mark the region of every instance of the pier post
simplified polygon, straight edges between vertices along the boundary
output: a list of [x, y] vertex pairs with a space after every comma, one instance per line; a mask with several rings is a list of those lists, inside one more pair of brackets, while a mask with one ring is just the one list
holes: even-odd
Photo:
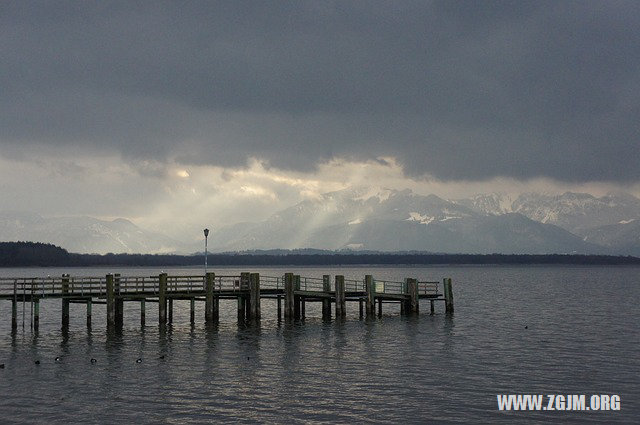
[[[294, 293], [294, 318], [298, 321], [301, 317], [301, 296], [299, 295], [295, 295], [295, 292]], [[296, 291], [300, 291], [301, 285], [300, 275], [294, 275], [293, 279], [294, 281], [293, 285], [294, 287], [294, 291]]]
[[330, 275], [323, 275], [323, 290], [325, 297], [322, 301], [322, 313], [323, 319], [331, 319], [331, 298], [328, 297], [329, 293], [331, 292]]
[[250, 285], [250, 277], [251, 273], [247, 272], [242, 272], [240, 278], [240, 291], [245, 291], [249, 289]]
[[430, 313], [432, 316], [435, 312], [434, 300], [430, 300]]
[[251, 298], [242, 293], [245, 291], [250, 290], [250, 272], [242, 272], [240, 278], [240, 292], [238, 296], [238, 322], [243, 321], [246, 319], [250, 318], [250, 308]]
[[38, 331], [39, 327], [40, 313], [40, 307], [39, 309], [40, 303], [40, 299], [36, 297], [36, 298], [33, 299], [33, 310], [34, 314], [33, 319], [33, 325], [34, 331]]
[[91, 328], [92, 323], [92, 300], [90, 297], [86, 302], [86, 316], [87, 328]]
[[205, 289], [206, 293], [205, 298], [205, 323], [214, 323], [214, 291], [215, 273], [207, 272], [205, 276]]
[[238, 295], [237, 298], [237, 310], [238, 322], [241, 322], [245, 320], [246, 304], [246, 303], [245, 299], [243, 295]]
[[451, 278], [443, 278], [443, 286], [445, 301], [445, 313], [453, 313], [454, 311], [453, 301], [452, 284]]
[[293, 273], [285, 273], [284, 278], [284, 319], [294, 319], [294, 284]]
[[407, 309], [410, 314], [419, 314], [419, 305], [418, 288], [417, 279], [411, 278], [407, 280], [407, 288], [409, 297], [408, 304], [409, 309]]
[[[403, 316], [408, 314], [410, 308], [409, 307], [409, 302], [410, 301], [405, 298], [400, 301], [400, 314]], [[408, 278], [405, 278], [403, 282], [402, 283], [402, 293], [405, 297], [408, 293]]]
[[276, 296], [277, 300], [277, 317], [278, 321], [280, 321], [282, 317], [282, 297], [279, 295]]
[[192, 298], [190, 300], [190, 323], [192, 326], [195, 322], [195, 300], [196, 299]]
[[250, 319], [255, 320], [259, 320], [261, 317], [260, 294], [260, 277], [258, 273], [250, 273]]
[[143, 328], [145, 326], [146, 314], [146, 309], [145, 307], [146, 301], [144, 298], [140, 300], [140, 323]]
[[115, 303], [114, 294], [115, 296], [114, 287], [114, 280], [112, 274], [106, 274], [106, 297], [107, 319], [107, 326], [111, 327], [115, 326]]
[[162, 272], [159, 276], [159, 294], [158, 298], [159, 304], [158, 311], [159, 309], [159, 325], [166, 325], [167, 319], [167, 299], [166, 295], [167, 291], [167, 274]]
[[115, 303], [115, 322], [117, 327], [122, 327], [124, 318], [123, 319], [124, 300], [121, 295], [121, 285], [120, 274], [114, 274], [114, 281]]
[[382, 298], [378, 298], [378, 317], [382, 317]]
[[220, 311], [219, 306], [219, 302], [220, 298], [217, 296], [215, 297], [214, 298], [214, 302], [213, 307], [214, 305], [213, 316], [213, 320], [214, 322], [218, 322], [219, 320], [219, 311]]
[[17, 329], [17, 283], [18, 282], [14, 281], [14, 289], [12, 301], [12, 323], [11, 321], [12, 332], [15, 332]]
[[342, 318], [346, 317], [346, 309], [345, 288], [344, 275], [335, 275], [335, 291], [336, 313], [336, 318]]
[[69, 274], [63, 274], [62, 277], [62, 328], [68, 328], [69, 324], [69, 315], [70, 317], [69, 310]]
[[12, 300], [12, 331], [18, 330], [17, 329], [17, 301], [15, 297]]
[[365, 278], [366, 303], [366, 317], [370, 318], [375, 316], [375, 283], [372, 275], [366, 275]]

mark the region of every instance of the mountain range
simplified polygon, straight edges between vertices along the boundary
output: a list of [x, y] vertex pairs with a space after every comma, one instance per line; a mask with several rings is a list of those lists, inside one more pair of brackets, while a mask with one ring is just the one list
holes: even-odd
[[395, 251], [421, 251], [455, 253], [513, 253], [536, 254], [550, 253], [615, 254], [640, 254], [639, 232], [636, 228], [635, 236], [619, 229], [627, 224], [630, 229], [640, 215], [640, 200], [628, 194], [612, 194], [599, 198], [586, 194], [567, 193], [556, 196], [527, 193], [514, 199], [504, 194], [479, 195], [468, 199], [446, 200], [434, 195], [422, 196], [409, 191], [357, 189], [351, 189], [325, 194], [315, 199], [306, 200], [257, 223], [243, 223], [221, 228], [213, 234], [212, 245], [221, 250], [236, 250], [309, 247], [323, 249], [341, 249]]
[[[590, 194], [569, 192], [559, 195], [526, 193], [516, 196], [496, 193], [479, 195], [465, 199], [449, 200], [433, 195], [419, 195], [407, 190], [356, 188], [323, 194], [316, 198], [308, 199], [277, 213], [262, 221], [241, 223], [215, 228], [209, 236], [210, 251], [233, 251], [310, 248], [330, 250], [379, 251], [415, 251], [441, 253], [595, 254], [640, 255], [640, 199], [625, 193], [612, 193], [598, 198]], [[201, 250], [200, 246], [180, 242], [158, 233], [144, 230], [125, 219], [106, 221], [88, 217], [45, 218], [35, 214], [0, 213], [0, 241], [28, 240], [53, 243], [73, 252], [190, 253]]]
[[55, 217], [45, 218], [36, 213], [15, 212], [0, 212], [0, 241], [34, 241], [54, 244], [64, 248], [70, 252], [103, 254], [110, 253], [167, 253], [184, 252], [188, 250], [187, 245], [181, 243], [161, 234], [144, 230], [128, 220], [120, 218], [109, 221], [84, 216], [80, 217]]

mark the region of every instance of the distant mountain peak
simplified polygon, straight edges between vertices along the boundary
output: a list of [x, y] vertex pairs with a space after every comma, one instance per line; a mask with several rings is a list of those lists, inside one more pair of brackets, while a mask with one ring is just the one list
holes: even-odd
[[14, 212], [0, 212], [0, 240], [7, 241], [29, 241], [49, 243], [62, 247], [70, 252], [85, 253], [162, 253], [187, 252], [184, 245], [163, 235], [142, 229], [127, 219], [119, 218], [108, 221], [85, 216], [71, 217], [45, 217], [29, 212]]

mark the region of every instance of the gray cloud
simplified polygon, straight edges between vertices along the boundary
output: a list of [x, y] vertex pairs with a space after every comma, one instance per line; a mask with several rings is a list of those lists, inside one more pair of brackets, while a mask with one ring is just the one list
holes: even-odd
[[430, 174], [445, 180], [482, 179], [501, 175], [519, 179], [546, 177], [575, 182], [606, 180], [627, 182], [640, 181], [640, 95], [640, 5], [636, 2], [277, 2], [151, 2], [144, 5], [109, 2], [5, 2], [0, 13], [0, 143], [15, 150], [39, 144], [77, 147], [92, 152], [116, 152], [135, 161], [175, 159], [184, 163], [230, 165], [243, 164], [249, 156], [259, 156], [282, 168], [311, 169], [320, 161], [342, 156], [357, 160], [396, 155], [411, 176]]

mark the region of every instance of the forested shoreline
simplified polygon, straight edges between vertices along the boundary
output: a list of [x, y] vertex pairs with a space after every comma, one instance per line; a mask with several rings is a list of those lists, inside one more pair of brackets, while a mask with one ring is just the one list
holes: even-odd
[[[640, 265], [640, 258], [627, 256], [549, 254], [545, 255], [506, 254], [443, 254], [421, 253], [352, 253], [312, 250], [298, 250], [294, 251], [279, 250], [264, 252], [260, 251], [212, 254], [207, 257], [209, 266], [272, 265], [426, 265], [452, 264], [457, 265], [508, 264], [543, 264], [588, 265]], [[85, 254], [71, 253], [55, 245], [35, 242], [0, 242], [0, 267], [20, 267], [39, 266], [58, 267], [121, 266], [190, 266], [204, 264], [204, 254], [184, 255], [162, 254]]]

